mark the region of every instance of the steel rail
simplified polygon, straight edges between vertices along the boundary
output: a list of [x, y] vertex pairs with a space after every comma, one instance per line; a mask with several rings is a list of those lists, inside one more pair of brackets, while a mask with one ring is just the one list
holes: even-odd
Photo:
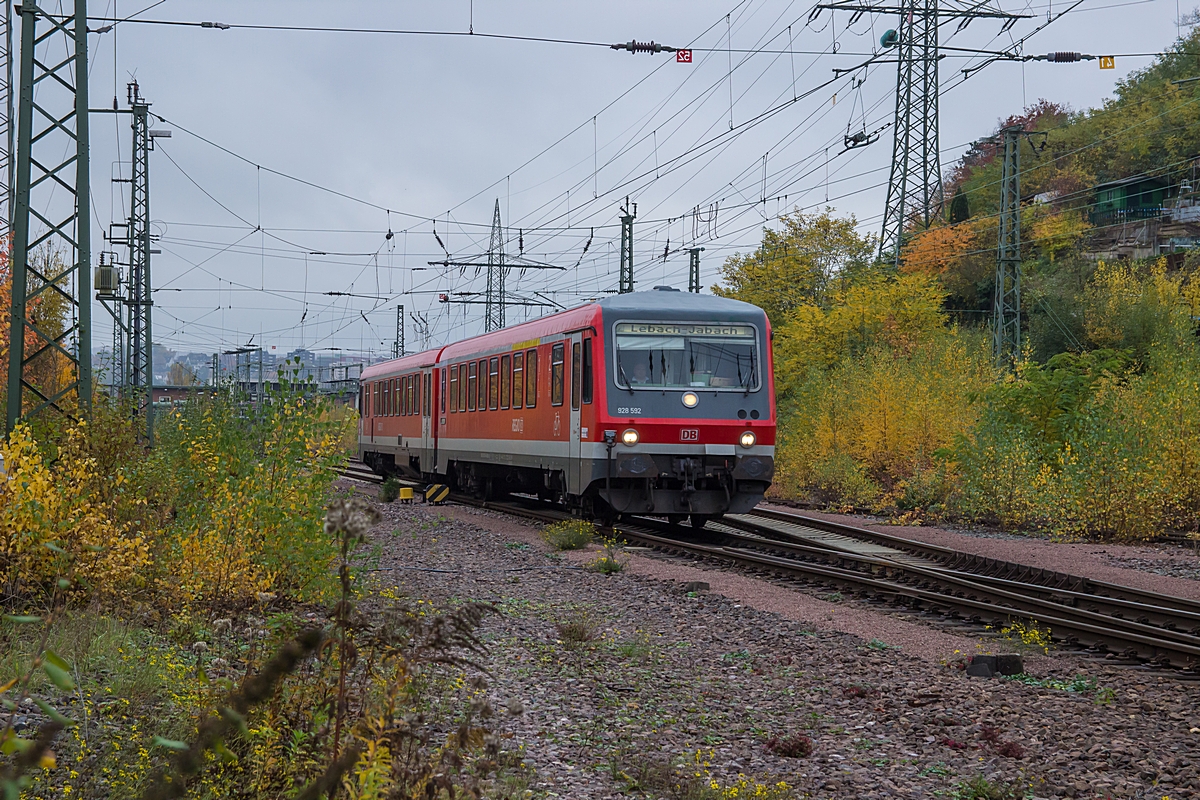
[[[616, 532], [626, 539], [632, 539], [650, 547], [738, 563], [789, 577], [813, 578], [887, 599], [908, 600], [910, 606], [919, 610], [923, 603], [931, 610], [944, 609], [952, 613], [967, 613], [972, 620], [981, 621], [987, 615], [990, 623], [997, 627], [1014, 618], [1024, 618], [1030, 616], [1020, 608], [953, 594], [945, 594], [842, 568], [814, 564], [738, 548], [706, 545], [669, 538], [642, 526], [617, 525]], [[1110, 618], [1059, 606], [1050, 609], [1054, 612], [1069, 611], [1071, 616], [1063, 616], [1058, 613], [1038, 614], [1037, 621], [1050, 627], [1056, 640], [1100, 653], [1130, 656], [1162, 666], [1189, 668], [1200, 662], [1200, 645], [1162, 638], [1159, 630], [1142, 631], [1112, 627]], [[1012, 599], [1019, 605], [1031, 605], [1030, 600], [1010, 592], [992, 590], [997, 598]], [[899, 571], [902, 565], [891, 561]]]
[[[1003, 578], [1055, 589], [1061, 589], [1090, 596], [1117, 599], [1159, 607], [1163, 599], [1170, 599], [1171, 607], [1194, 614], [1200, 614], [1200, 602], [1191, 599], [1168, 595], [1021, 564], [964, 552], [855, 526], [801, 514], [788, 513], [769, 509], [754, 509], [750, 515], [838, 534], [887, 546], [938, 561], [948, 568], [980, 575]], [[721, 520], [728, 525], [735, 520]]]
[[[1116, 600], [1108, 600], [1123, 612], [1138, 615], [1132, 619], [1091, 608], [1081, 608], [1071, 603], [1044, 596], [1047, 591], [1058, 595], [1073, 594], [1089, 602], [1097, 599], [1091, 596], [1046, 589], [1045, 587], [949, 570], [933, 569], [893, 561], [884, 557], [853, 554], [793, 543], [768, 540], [745, 534], [717, 532], [720, 536], [748, 548], [776, 549], [806, 557], [856, 563], [877, 576], [882, 572], [889, 579], [909, 586], [918, 581], [918, 588], [958, 597], [967, 596], [1021, 611], [1040, 620], [1048, 614], [1071, 616], [1081, 621], [1108, 625], [1113, 628], [1142, 635], [1154, 636], [1200, 648], [1200, 637], [1190, 630], [1178, 630], [1178, 622], [1189, 621], [1194, 625], [1200, 622], [1200, 616], [1191, 619], [1185, 612], [1177, 613], [1169, 607], [1151, 606]], [[1154, 625], [1147, 621], [1151, 617], [1167, 621], [1166, 625]]]

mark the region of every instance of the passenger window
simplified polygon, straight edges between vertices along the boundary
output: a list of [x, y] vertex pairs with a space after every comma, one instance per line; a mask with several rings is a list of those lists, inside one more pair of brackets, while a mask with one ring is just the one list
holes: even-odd
[[486, 410], [487, 406], [488, 378], [488, 363], [486, 359], [478, 360], [478, 369], [479, 377], [477, 406], [480, 411]]
[[511, 362], [510, 356], [506, 355], [500, 358], [500, 409], [508, 409], [511, 395], [511, 382], [512, 377]]
[[446, 413], [447, 376], [445, 367], [440, 370], [440, 397], [441, 413]]
[[423, 391], [422, 408], [425, 416], [431, 416], [432, 412], [432, 372], [426, 372], [423, 377]]
[[373, 408], [377, 415], [381, 408], [381, 382], [373, 382]]
[[468, 382], [467, 407], [469, 411], [475, 411], [476, 407], [477, 385], [477, 366], [475, 362], [471, 362], [468, 366], [469, 374]]
[[563, 404], [564, 390], [564, 374], [565, 366], [564, 362], [565, 350], [563, 343], [553, 345], [551, 356], [551, 406], [558, 406]]
[[592, 338], [587, 338], [583, 342], [582, 385], [582, 403], [591, 405], [593, 396], [593, 365]]
[[390, 398], [389, 389], [389, 385], [392, 381], [385, 381], [382, 383], [381, 404], [381, 416], [389, 416], [389, 402]]
[[406, 378], [406, 391], [405, 395], [406, 413], [411, 416], [416, 413], [416, 403], [415, 380], [416, 376], [411, 375]]
[[522, 407], [523, 395], [525, 390], [524, 383], [524, 353], [519, 352], [512, 355], [513, 370], [512, 383], [512, 409], [519, 409]]
[[488, 409], [493, 410], [498, 410], [499, 385], [499, 357], [494, 357], [490, 359], [489, 375], [489, 394]]
[[571, 394], [571, 409], [578, 410], [580, 406], [581, 370], [581, 343], [575, 342], [572, 348], [572, 371]]
[[459, 412], [465, 412], [467, 408], [467, 365], [462, 363], [459, 370], [460, 376], [457, 404]]
[[526, 358], [525, 381], [525, 406], [528, 408], [536, 408], [538, 389], [538, 353], [534, 348], [527, 352]]
[[450, 367], [450, 381], [449, 379], [451, 401], [450, 408], [451, 413], [457, 412], [459, 375], [459, 368], [456, 364]]

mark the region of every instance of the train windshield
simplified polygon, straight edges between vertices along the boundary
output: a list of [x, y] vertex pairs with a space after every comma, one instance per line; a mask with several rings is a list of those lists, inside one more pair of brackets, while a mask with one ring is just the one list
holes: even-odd
[[706, 388], [740, 391], [756, 391], [759, 385], [760, 361], [758, 353], [756, 328], [749, 325], [707, 325], [695, 324], [624, 322], [615, 325], [616, 384], [631, 389]]

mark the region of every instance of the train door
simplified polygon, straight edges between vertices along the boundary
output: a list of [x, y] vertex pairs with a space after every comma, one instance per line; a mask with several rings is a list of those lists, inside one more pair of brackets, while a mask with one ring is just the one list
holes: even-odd
[[582, 459], [581, 454], [581, 403], [582, 381], [582, 334], [576, 333], [570, 336], [567, 356], [569, 365], [568, 375], [569, 427], [570, 432], [568, 482], [568, 493], [577, 495], [582, 492], [583, 486], [580, 477]]
[[436, 464], [434, 446], [433, 415], [432, 370], [425, 370], [422, 374], [422, 381], [420, 401], [421, 419], [421, 472], [430, 474], [436, 470]]

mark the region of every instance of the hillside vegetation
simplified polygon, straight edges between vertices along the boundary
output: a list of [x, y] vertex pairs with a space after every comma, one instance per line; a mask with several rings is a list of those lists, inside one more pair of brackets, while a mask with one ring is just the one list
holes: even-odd
[[1157, 175], [1172, 184], [1190, 176], [1200, 150], [1200, 81], [1177, 85], [1171, 81], [1200, 74], [1200, 34], [1194, 29], [1146, 69], [1131, 76], [1101, 108], [1079, 112], [1045, 101], [997, 125], [1047, 132], [1022, 145], [1022, 249], [1024, 257], [1024, 355], [1014, 369], [1001, 369], [991, 361], [987, 330], [994, 286], [1000, 168], [993, 137], [982, 138], [948, 174], [946, 219], [928, 231], [906, 236], [900, 272], [873, 260], [875, 242], [857, 233], [855, 219], [838, 219], [830, 212], [789, 214], [755, 252], [727, 260], [717, 292], [764, 306], [775, 329], [776, 376], [780, 415], [778, 493], [840, 506], [864, 506], [914, 519], [949, 517], [1072, 536], [1145, 538], [1170, 529], [1195, 531], [1200, 514], [1200, 278], [1200, 254], [1104, 262], [1090, 251], [1104, 231], [1090, 220], [1096, 183], [1138, 174]]

